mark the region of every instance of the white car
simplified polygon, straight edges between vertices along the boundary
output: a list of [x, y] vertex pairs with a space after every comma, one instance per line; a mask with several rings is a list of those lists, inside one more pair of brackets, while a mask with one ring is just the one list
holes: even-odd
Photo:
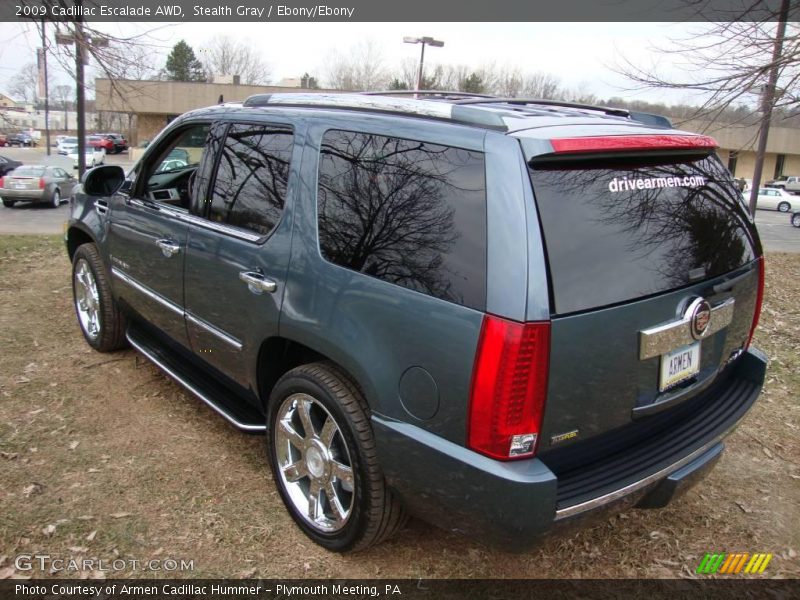
[[[102, 149], [98, 149], [87, 147], [85, 151], [85, 164], [87, 168], [92, 168], [96, 166], [104, 164], [105, 158], [105, 151]], [[79, 156], [77, 147], [66, 156], [73, 161], [73, 168], [77, 169]]]
[[761, 209], [768, 209], [777, 210], [781, 212], [789, 212], [792, 208], [794, 203], [795, 208], [800, 208], [800, 198], [791, 194], [780, 188], [759, 188], [759, 192], [757, 198], [756, 208]]
[[57, 147], [57, 153], [63, 155], [67, 155], [71, 152], [75, 151], [78, 145], [78, 141], [77, 137], [63, 136], [64, 139], [58, 140]]

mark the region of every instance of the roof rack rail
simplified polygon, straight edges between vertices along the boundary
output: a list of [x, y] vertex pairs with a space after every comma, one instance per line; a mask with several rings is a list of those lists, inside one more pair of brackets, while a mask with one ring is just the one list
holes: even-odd
[[364, 95], [387, 96], [394, 96], [392, 95], [403, 96], [412, 95], [416, 97], [421, 96], [428, 96], [436, 98], [450, 99], [461, 98], [497, 98], [497, 96], [485, 94], [446, 90], [384, 90], [382, 91], [375, 91], [359, 92]]
[[513, 98], [491, 97], [488, 99], [473, 99], [455, 100], [454, 103], [460, 105], [495, 103], [501, 103], [524, 106], [527, 105], [538, 105], [559, 107], [572, 108], [582, 110], [588, 110], [599, 111], [612, 116], [616, 116], [629, 117], [629, 110], [623, 109], [562, 101], [545, 99], [527, 98]]
[[288, 107], [319, 107], [331, 109], [360, 110], [384, 113], [404, 114], [419, 117], [444, 120], [503, 131], [509, 130], [501, 114], [459, 105], [457, 101], [449, 102], [442, 102], [434, 100], [403, 98], [355, 93], [276, 93], [274, 94], [257, 94], [249, 97], [242, 103], [242, 107], [268, 107], [278, 105]]

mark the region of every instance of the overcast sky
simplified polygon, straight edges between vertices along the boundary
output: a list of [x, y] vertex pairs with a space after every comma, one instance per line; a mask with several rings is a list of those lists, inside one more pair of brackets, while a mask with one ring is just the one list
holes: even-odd
[[[323, 80], [325, 59], [334, 50], [344, 51], [361, 40], [371, 40], [379, 46], [389, 67], [397, 67], [404, 58], [418, 59], [420, 46], [401, 43], [403, 36], [432, 36], [445, 42], [444, 48], [426, 48], [426, 65], [437, 63], [465, 64], [475, 67], [488, 63], [518, 67], [524, 71], [541, 71], [557, 76], [564, 86], [583, 89], [605, 99], [614, 95], [674, 103], [691, 100], [683, 92], [667, 96], [662, 91], [625, 92], [626, 80], [614, 72], [611, 67], [627, 58], [642, 66], [658, 62], [663, 72], [679, 72], [681, 68], [653, 49], [668, 46], [670, 38], [684, 38], [691, 33], [702, 30], [702, 24], [634, 23], [225, 23], [138, 24], [94, 24], [112, 34], [151, 31], [150, 36], [155, 52], [161, 54], [156, 64], [162, 65], [169, 50], [178, 40], [185, 39], [196, 51], [214, 35], [227, 34], [251, 43], [260, 50], [271, 67], [273, 83], [285, 77], [296, 77], [308, 72]], [[0, 88], [26, 63], [35, 60], [36, 36], [32, 28], [16, 23], [0, 23]], [[68, 76], [61, 74], [60, 78], [66, 82]]]

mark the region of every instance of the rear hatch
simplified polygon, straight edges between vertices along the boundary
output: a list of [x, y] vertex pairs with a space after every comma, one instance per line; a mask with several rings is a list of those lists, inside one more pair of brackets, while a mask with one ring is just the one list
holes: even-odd
[[752, 221], [729, 174], [714, 153], [708, 138], [682, 136], [683, 143], [672, 143], [662, 134], [637, 145], [634, 136], [599, 138], [597, 143], [553, 143], [554, 152], [526, 156], [546, 249], [550, 281], [552, 323], [549, 385], [539, 448], [541, 453], [567, 446], [633, 423], [645, 423], [650, 417], [679, 406], [708, 388], [726, 365], [734, 360], [749, 342], [758, 293], [761, 247]]
[[3, 178], [3, 189], [12, 191], [27, 190], [37, 190], [41, 188], [40, 180], [45, 171], [43, 167], [19, 167]]

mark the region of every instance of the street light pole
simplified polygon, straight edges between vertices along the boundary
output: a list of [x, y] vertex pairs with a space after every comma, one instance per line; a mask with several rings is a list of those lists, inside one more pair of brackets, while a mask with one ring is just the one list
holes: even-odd
[[419, 67], [417, 77], [416, 91], [418, 92], [422, 89], [424, 69], [424, 62], [425, 46], [429, 45], [433, 47], [443, 47], [445, 42], [429, 37], [404, 37], [403, 39], [404, 43], [421, 44], [421, 51]]
[[49, 157], [51, 153], [50, 140], [49, 111], [49, 87], [47, 63], [47, 45], [45, 24], [45, 20], [43, 17], [41, 24], [42, 53], [44, 85], [44, 99], [45, 121], [46, 149], [46, 153]]

